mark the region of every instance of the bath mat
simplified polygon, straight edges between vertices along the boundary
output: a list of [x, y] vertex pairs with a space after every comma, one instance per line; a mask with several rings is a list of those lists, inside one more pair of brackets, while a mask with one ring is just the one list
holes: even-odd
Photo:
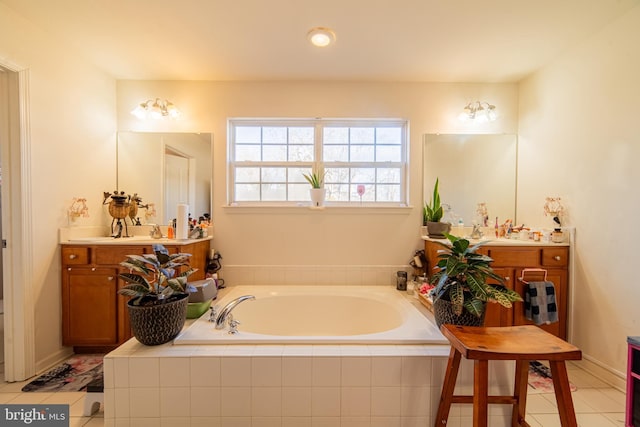
[[[551, 372], [549, 367], [537, 361], [531, 361], [530, 363], [528, 377], [528, 385], [532, 388], [534, 393], [554, 393], [553, 382]], [[573, 393], [577, 388], [574, 384], [570, 383], [570, 389]]]
[[75, 355], [59, 365], [27, 384], [22, 389], [23, 392], [52, 392], [63, 391], [67, 392], [82, 391], [86, 389], [87, 384], [95, 380], [101, 380], [103, 376], [103, 354], [84, 354], [82, 355]]

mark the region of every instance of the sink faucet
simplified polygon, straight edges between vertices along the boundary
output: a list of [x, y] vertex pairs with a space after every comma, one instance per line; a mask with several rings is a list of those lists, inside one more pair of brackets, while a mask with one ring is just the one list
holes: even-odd
[[150, 224], [152, 227], [152, 231], [151, 229], [150, 235], [152, 238], [157, 239], [162, 238], [162, 233], [159, 225], [155, 224]]
[[213, 315], [210, 317], [209, 321], [215, 322], [215, 329], [223, 329], [227, 321], [231, 315], [231, 311], [239, 304], [244, 301], [249, 300], [254, 300], [256, 296], [250, 295], [245, 295], [237, 298], [225, 305], [217, 316]]

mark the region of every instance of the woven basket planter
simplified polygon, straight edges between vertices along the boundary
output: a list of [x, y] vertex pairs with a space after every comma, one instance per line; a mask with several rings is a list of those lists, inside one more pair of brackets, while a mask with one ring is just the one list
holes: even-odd
[[433, 302], [433, 308], [434, 316], [438, 329], [443, 324], [451, 324], [465, 326], [482, 326], [484, 323], [484, 319], [486, 311], [486, 304], [481, 316], [479, 318], [465, 309], [462, 312], [459, 316], [454, 313], [451, 302], [440, 298]]
[[145, 345], [153, 346], [163, 344], [172, 340], [179, 334], [183, 327], [186, 320], [187, 309], [188, 305], [188, 294], [179, 295], [178, 300], [162, 304], [146, 306], [141, 305], [137, 306], [133, 305], [131, 301], [127, 302], [131, 328], [133, 334], [138, 341]]

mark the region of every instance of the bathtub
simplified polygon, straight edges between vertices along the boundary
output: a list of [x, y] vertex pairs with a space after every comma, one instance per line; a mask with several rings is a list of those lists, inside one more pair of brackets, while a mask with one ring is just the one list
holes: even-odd
[[431, 318], [425, 316], [407, 300], [406, 295], [390, 287], [376, 286], [238, 286], [230, 289], [215, 304], [220, 308], [241, 295], [254, 295], [257, 299], [241, 302], [231, 313], [240, 323], [237, 334], [232, 335], [226, 330], [216, 330], [207, 313], [195, 321], [174, 340], [174, 345], [239, 344], [448, 344]]

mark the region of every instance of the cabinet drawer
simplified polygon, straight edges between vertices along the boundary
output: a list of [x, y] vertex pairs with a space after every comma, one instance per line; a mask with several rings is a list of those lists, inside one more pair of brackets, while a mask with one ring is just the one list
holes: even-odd
[[550, 267], [557, 266], [559, 267], [568, 265], [568, 247], [560, 247], [558, 248], [542, 248], [542, 260], [541, 262], [543, 266], [548, 266]]
[[62, 262], [63, 265], [84, 265], [89, 264], [89, 247], [83, 247], [69, 246], [67, 247], [63, 247], [61, 252]]
[[131, 254], [141, 255], [145, 253], [145, 246], [122, 246], [100, 246], [96, 247], [96, 264], [101, 265], [118, 265], [120, 262], [125, 261], [126, 257]]
[[534, 267], [540, 265], [540, 248], [506, 247], [497, 247], [495, 248], [489, 248], [487, 255], [493, 259], [492, 267]]

